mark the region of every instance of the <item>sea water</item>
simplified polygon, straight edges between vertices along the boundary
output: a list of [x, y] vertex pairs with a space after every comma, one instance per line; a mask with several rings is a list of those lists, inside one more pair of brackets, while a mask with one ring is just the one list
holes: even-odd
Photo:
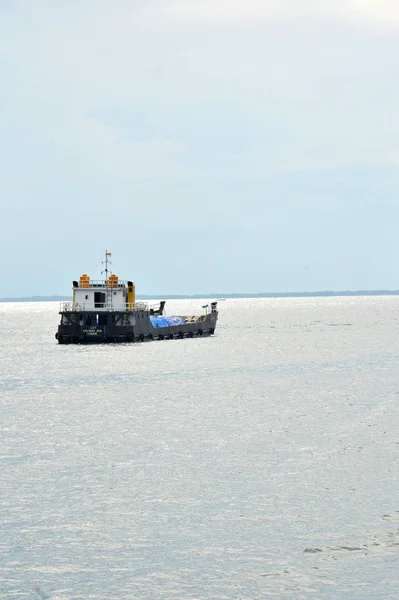
[[[58, 306], [53, 303], [0, 303], [0, 597], [13, 599], [84, 600], [94, 599], [203, 600], [278, 598], [336, 600], [397, 599], [399, 595], [399, 489], [398, 473], [399, 423], [399, 298], [391, 297], [228, 300], [219, 304], [219, 323], [214, 337], [121, 345], [58, 346], [54, 337], [58, 322]], [[196, 314], [204, 301], [168, 301], [168, 314]]]

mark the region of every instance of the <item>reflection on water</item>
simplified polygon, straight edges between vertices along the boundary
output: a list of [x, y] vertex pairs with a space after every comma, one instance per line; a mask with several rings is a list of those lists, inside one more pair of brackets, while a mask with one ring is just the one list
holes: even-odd
[[[5, 598], [68, 599], [238, 599], [275, 598], [354, 599], [397, 598], [399, 534], [398, 437], [399, 355], [397, 298], [354, 298], [227, 300], [220, 305], [220, 320], [215, 337], [114, 346], [58, 346], [54, 338], [58, 320], [56, 304], [0, 304], [0, 591]], [[173, 301], [169, 312], [193, 312], [202, 301]]]

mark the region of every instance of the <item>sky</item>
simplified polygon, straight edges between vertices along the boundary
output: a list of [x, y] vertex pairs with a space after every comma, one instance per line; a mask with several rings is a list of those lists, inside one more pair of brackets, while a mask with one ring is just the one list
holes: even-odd
[[99, 278], [97, 266], [106, 247], [112, 252], [115, 271], [121, 278], [134, 280], [139, 294], [169, 294], [381, 289], [399, 289], [399, 1], [390, 0], [127, 0], [0, 0], [0, 173], [1, 272], [0, 297], [70, 294], [71, 282], [84, 272]]

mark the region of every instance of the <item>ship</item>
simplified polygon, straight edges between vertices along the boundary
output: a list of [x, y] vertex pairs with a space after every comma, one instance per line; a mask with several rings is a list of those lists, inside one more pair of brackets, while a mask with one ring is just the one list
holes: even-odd
[[133, 281], [120, 279], [110, 269], [110, 252], [105, 251], [105, 280], [92, 280], [88, 274], [82, 274], [78, 281], [73, 281], [71, 302], [62, 302], [59, 311], [61, 318], [55, 337], [59, 344], [85, 344], [128, 343], [158, 340], [167, 340], [210, 336], [215, 333], [218, 316], [217, 300], [202, 306], [203, 312], [199, 315], [181, 315], [167, 316], [165, 310], [165, 299], [152, 306], [145, 302], [136, 301], [135, 285]]

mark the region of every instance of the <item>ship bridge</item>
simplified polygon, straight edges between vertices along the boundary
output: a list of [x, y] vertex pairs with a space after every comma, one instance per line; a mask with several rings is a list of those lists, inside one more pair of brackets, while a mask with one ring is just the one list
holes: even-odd
[[73, 295], [71, 303], [65, 303], [63, 309], [65, 311], [71, 310], [78, 311], [94, 311], [98, 312], [105, 311], [131, 311], [145, 308], [142, 303], [136, 303], [135, 296], [135, 286], [133, 282], [129, 281], [121, 281], [115, 274], [111, 274], [106, 280], [91, 280], [87, 274], [83, 274], [78, 281], [73, 281]]

